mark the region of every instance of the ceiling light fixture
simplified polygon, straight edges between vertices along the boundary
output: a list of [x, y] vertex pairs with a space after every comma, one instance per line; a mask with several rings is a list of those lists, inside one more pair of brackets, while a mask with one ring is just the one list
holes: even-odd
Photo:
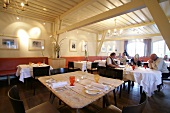
[[118, 20], [114, 19], [114, 30], [113, 31], [109, 30], [108, 29], [108, 33], [109, 37], [116, 36], [120, 36], [122, 34], [123, 30], [124, 29], [117, 29], [117, 21]]
[[115, 22], [115, 30], [114, 28], [113, 36], [118, 36], [122, 34], [123, 30], [124, 29], [120, 29], [118, 30], [116, 25], [117, 23], [116, 24], [116, 19], [114, 20]]
[[24, 2], [19, 2], [16, 0], [4, 0], [3, 8], [6, 9], [8, 9], [9, 5], [11, 7], [9, 8], [14, 8], [17, 13], [21, 13], [18, 11], [25, 11], [25, 6], [30, 6], [28, 4], [28, 0], [24, 0]]

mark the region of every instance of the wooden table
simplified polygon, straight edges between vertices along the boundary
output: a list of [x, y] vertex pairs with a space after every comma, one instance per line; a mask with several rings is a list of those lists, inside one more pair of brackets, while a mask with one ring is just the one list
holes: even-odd
[[[91, 84], [91, 82], [94, 82], [94, 75], [89, 73], [86, 73], [81, 71], [77, 71], [77, 72], [66, 73], [58, 75], [48, 76], [38, 78], [39, 81], [46, 86], [49, 90], [53, 92], [53, 94], [57, 96], [60, 99], [66, 104], [72, 108], [76, 109], [76, 112], [80, 112], [77, 110], [86, 106], [95, 101], [104, 96], [108, 93], [113, 90], [117, 87], [121, 85], [124, 81], [119, 80], [115, 79], [108, 78], [102, 77], [100, 77], [99, 83], [103, 83], [108, 84], [109, 88], [109, 90], [105, 91], [103, 91], [99, 94], [93, 95], [87, 94], [85, 91], [85, 86]], [[61, 91], [56, 91], [51, 88], [46, 84], [46, 80], [50, 79], [51, 77], [57, 81], [67, 81], [69, 84], [69, 77], [73, 75], [80, 80], [79, 82], [75, 82], [75, 86], [73, 87], [68, 86], [65, 90]], [[83, 79], [81, 78], [84, 77]]]

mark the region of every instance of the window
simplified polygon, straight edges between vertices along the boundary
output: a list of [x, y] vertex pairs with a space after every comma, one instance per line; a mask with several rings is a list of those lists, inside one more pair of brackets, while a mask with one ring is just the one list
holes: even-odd
[[130, 57], [131, 56], [135, 56], [135, 54], [139, 54], [140, 58], [142, 56], [144, 56], [144, 45], [143, 40], [141, 40], [138, 39], [136, 40], [129, 41], [128, 45], [127, 43], [127, 51]]
[[163, 55], [168, 55], [169, 58], [170, 56], [170, 52], [164, 40], [159, 40], [161, 41], [157, 41], [153, 42], [153, 47], [152, 47], [153, 49], [153, 53], [157, 54], [158, 56], [163, 58], [165, 56]]

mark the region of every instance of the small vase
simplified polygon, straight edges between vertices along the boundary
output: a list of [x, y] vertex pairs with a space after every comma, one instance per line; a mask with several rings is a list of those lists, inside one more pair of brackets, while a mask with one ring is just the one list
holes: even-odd
[[55, 52], [57, 53], [57, 58], [60, 58], [60, 52], [59, 51]]

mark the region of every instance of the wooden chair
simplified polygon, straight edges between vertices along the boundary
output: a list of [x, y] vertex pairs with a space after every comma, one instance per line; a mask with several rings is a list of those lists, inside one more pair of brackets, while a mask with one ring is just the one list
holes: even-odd
[[145, 92], [144, 91], [141, 95], [141, 97], [140, 101], [138, 105], [127, 106], [123, 107], [123, 109], [122, 110], [113, 105], [111, 105], [101, 110], [99, 113], [142, 113], [147, 101], [147, 97]]
[[[113, 73], [111, 73], [111, 71], [108, 70], [108, 69], [106, 69], [106, 67], [103, 66], [98, 66], [98, 73], [100, 76], [103, 76], [103, 77], [113, 78], [113, 76], [112, 75], [114, 75]], [[116, 102], [116, 92], [115, 92], [115, 89], [113, 90], [113, 95], [114, 95], [114, 102], [115, 102], [115, 106], [117, 106], [117, 102]], [[121, 94], [121, 90], [120, 90], [119, 98]], [[105, 106], [104, 104], [106, 103], [103, 103], [103, 106]], [[121, 86], [120, 87], [121, 87]], [[120, 88], [121, 89], [121, 88]]]
[[[124, 79], [123, 76], [123, 70], [112, 68], [107, 68], [106, 71], [106, 75], [110, 77], [110, 78], [123, 80], [124, 82], [123, 86], [125, 87], [125, 83], [128, 83], [128, 95], [130, 91], [130, 80]], [[119, 87], [120, 91], [119, 89], [120, 92], [119, 93], [119, 98], [121, 98], [122, 86], [121, 84]], [[116, 100], [116, 96], [114, 97], [115, 105], [116, 107], [117, 105]], [[115, 96], [115, 91], [113, 91], [113, 92]]]
[[163, 83], [164, 80], [166, 80], [170, 81], [170, 78], [167, 77], [170, 77], [170, 67], [167, 67], [167, 68], [169, 71], [169, 73], [162, 73], [162, 84], [160, 85], [158, 85], [158, 91], [160, 91], [161, 87], [161, 86], [165, 85]]
[[13, 109], [15, 113], [59, 113], [59, 112], [53, 105], [48, 102], [45, 102], [32, 108], [28, 110], [25, 110], [23, 101], [21, 100], [20, 99], [19, 93], [18, 89], [16, 85], [14, 85], [8, 92], [8, 96], [12, 105]]
[[106, 77], [106, 67], [102, 66], [98, 66], [97, 71], [100, 76]]
[[91, 71], [91, 74], [93, 74], [93, 71], [97, 71], [98, 66], [98, 62], [92, 62], [91, 64], [91, 68], [87, 70]]
[[69, 60], [68, 65], [68, 71], [70, 72], [79, 71], [80, 69], [79, 68], [75, 68], [74, 66], [74, 62], [70, 62]]
[[50, 69], [51, 75], [59, 74], [66, 73], [68, 72], [68, 68], [59, 68], [51, 70]]
[[[45, 76], [49, 76], [50, 70], [50, 66], [45, 66], [47, 67], [33, 67], [33, 73], [34, 83], [35, 83], [38, 78], [38, 77]], [[35, 88], [36, 85], [34, 84], [34, 93], [33, 93], [35, 96], [35, 90], [36, 86]]]
[[[59, 68], [51, 70], [50, 69], [51, 75], [61, 74], [66, 73], [68, 72], [68, 68]], [[50, 91], [50, 95], [49, 99], [52, 104], [55, 98], [55, 95]], [[59, 104], [61, 104], [61, 100], [59, 100]]]

